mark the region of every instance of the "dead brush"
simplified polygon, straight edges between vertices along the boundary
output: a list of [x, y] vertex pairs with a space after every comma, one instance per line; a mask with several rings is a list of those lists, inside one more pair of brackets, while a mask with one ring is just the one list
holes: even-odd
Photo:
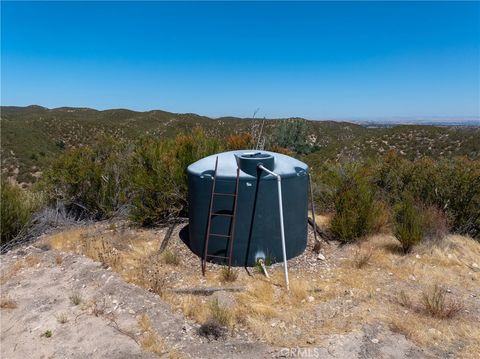
[[166, 279], [162, 277], [155, 276], [150, 279], [150, 291], [160, 296], [161, 298], [165, 293], [166, 283]]
[[144, 268], [142, 272], [143, 277], [142, 278], [142, 282], [146, 284], [148, 288], [148, 290], [160, 296], [163, 296], [165, 292], [167, 282], [163, 275], [158, 268], [159, 267], [154, 266], [153, 269]]
[[224, 282], [233, 282], [237, 280], [238, 276], [238, 272], [231, 268], [232, 267], [224, 266], [221, 270], [221, 280]]
[[406, 292], [402, 290], [402, 291], [399, 292], [397, 300], [400, 305], [406, 308], [411, 308], [412, 306], [412, 302], [410, 298], [406, 293]]
[[217, 340], [221, 338], [225, 338], [226, 336], [227, 331], [225, 327], [223, 326], [217, 321], [213, 319], [209, 319], [208, 321], [201, 325], [198, 331], [201, 336], [205, 337], [210, 340], [213, 339]]
[[373, 254], [373, 250], [370, 248], [359, 248], [355, 250], [353, 258], [353, 266], [357, 269], [361, 269], [367, 266], [370, 262], [372, 258]]
[[105, 298], [106, 297], [104, 297], [101, 303], [96, 301], [92, 302], [92, 303], [90, 307], [91, 312], [94, 316], [99, 317], [104, 315], [106, 307]]
[[444, 319], [451, 318], [457, 314], [463, 309], [463, 305], [461, 302], [454, 300], [448, 300], [446, 297], [446, 290], [442, 288], [438, 285], [436, 285], [430, 290], [422, 293], [422, 301], [423, 307], [426, 313], [433, 317]]
[[120, 256], [117, 249], [113, 245], [110, 241], [102, 239], [98, 240], [93, 239], [89, 238], [85, 238], [81, 245], [80, 253], [84, 254], [88, 257], [92, 258], [93, 260], [101, 262], [103, 267], [107, 268], [110, 267], [113, 269], [118, 271], [121, 267], [121, 263]]

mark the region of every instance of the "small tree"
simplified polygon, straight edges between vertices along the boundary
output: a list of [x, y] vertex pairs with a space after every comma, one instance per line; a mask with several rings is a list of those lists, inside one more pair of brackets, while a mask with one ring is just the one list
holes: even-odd
[[306, 154], [312, 152], [314, 145], [308, 142], [308, 125], [306, 120], [298, 119], [293, 119], [291, 120], [283, 120], [276, 126], [271, 139], [271, 147], [275, 147], [275, 146], [293, 151], [299, 153]]
[[372, 233], [375, 227], [375, 221], [378, 211], [378, 207], [376, 203], [373, 188], [359, 173], [352, 175], [348, 175], [342, 179], [335, 196], [335, 214], [332, 220], [331, 229], [334, 235], [342, 241], [349, 242]]
[[1, 208], [1, 244], [4, 244], [15, 238], [18, 234], [29, 222], [33, 213], [38, 208], [38, 199], [24, 190], [2, 178], [1, 181], [1, 200], [0, 204]]
[[423, 222], [422, 217], [420, 212], [414, 203], [413, 198], [410, 194], [405, 194], [401, 202], [396, 207], [394, 216], [395, 236], [401, 243], [404, 253], [410, 252], [413, 246], [419, 243], [422, 239], [424, 235]]

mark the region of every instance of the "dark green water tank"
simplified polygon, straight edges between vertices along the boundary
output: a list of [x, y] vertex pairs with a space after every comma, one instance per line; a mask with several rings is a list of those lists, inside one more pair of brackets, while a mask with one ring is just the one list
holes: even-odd
[[[280, 175], [282, 179], [282, 194], [287, 258], [291, 258], [300, 254], [305, 250], [307, 242], [308, 171], [308, 166], [304, 163], [286, 155], [265, 151], [244, 150], [226, 152], [204, 158], [192, 164], [187, 168], [189, 188], [189, 233], [186, 243], [193, 252], [201, 257], [204, 250], [215, 163], [218, 155], [218, 165], [216, 187], [216, 192], [235, 193], [237, 160], [240, 168], [238, 197], [232, 265], [239, 266], [254, 266], [259, 257], [276, 262], [283, 261], [281, 241], [277, 180], [274, 176], [258, 170], [257, 164], [261, 163], [267, 168]], [[227, 256], [228, 241], [224, 238], [211, 236], [209, 240], [208, 253], [221, 256]], [[228, 234], [230, 216], [212, 216], [211, 233]], [[213, 212], [227, 213], [233, 209], [233, 196], [215, 196]]]

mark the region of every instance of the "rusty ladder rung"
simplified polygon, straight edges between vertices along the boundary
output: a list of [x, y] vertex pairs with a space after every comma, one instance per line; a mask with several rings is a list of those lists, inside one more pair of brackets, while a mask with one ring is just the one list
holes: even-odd
[[232, 214], [222, 213], [217, 213], [213, 212], [212, 214], [211, 212], [211, 216], [220, 216], [233, 217], [233, 212]]
[[230, 257], [223, 256], [211, 255], [207, 255], [207, 257], [212, 258], [220, 258], [227, 259]]
[[222, 237], [229, 238], [232, 236], [230, 235], [226, 235], [220, 234], [210, 233], [209, 236], [213, 236]]

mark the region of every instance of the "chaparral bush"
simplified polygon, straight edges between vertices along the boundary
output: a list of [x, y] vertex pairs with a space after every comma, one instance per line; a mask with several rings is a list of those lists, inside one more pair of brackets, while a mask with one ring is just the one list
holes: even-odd
[[43, 178], [43, 185], [51, 202], [62, 202], [70, 208], [75, 208], [96, 219], [110, 218], [122, 209], [127, 208], [131, 220], [135, 223], [147, 226], [167, 221], [170, 217], [187, 214], [187, 178], [185, 170], [190, 163], [221, 150], [218, 141], [209, 137], [201, 129], [195, 129], [189, 134], [179, 134], [173, 139], [163, 140], [152, 137], [142, 138], [135, 142], [119, 142], [110, 138], [98, 140], [94, 145], [68, 150], [54, 162]]
[[[355, 176], [347, 175], [348, 171], [352, 172], [352, 167], [341, 163], [327, 163], [315, 164], [313, 174], [314, 183], [313, 187], [316, 205], [318, 212], [335, 212], [331, 230], [341, 239], [351, 241], [368, 233], [382, 231], [394, 225], [398, 228], [400, 218], [410, 219], [407, 212], [415, 209], [421, 216], [422, 238], [434, 238], [444, 236], [448, 231], [472, 236], [474, 238], [480, 238], [480, 161], [461, 158], [432, 160], [425, 158], [414, 161], [408, 160], [392, 151], [379, 160], [356, 163]], [[376, 214], [376, 221], [371, 232], [367, 213]], [[410, 203], [404, 204], [407, 193], [413, 207], [409, 209]], [[403, 208], [402, 216], [398, 213], [399, 208]], [[376, 205], [371, 207], [371, 202]]]
[[337, 188], [334, 201], [335, 209], [335, 213], [331, 223], [331, 230], [336, 237], [342, 241], [349, 242], [374, 232], [375, 224], [378, 212], [378, 205], [375, 199], [375, 194], [374, 189], [361, 172], [355, 172], [353, 173], [344, 175]]
[[425, 233], [420, 211], [410, 194], [405, 194], [403, 199], [399, 202], [395, 208], [394, 220], [395, 236], [400, 242], [405, 253], [409, 253], [413, 246], [417, 244], [422, 240]]
[[174, 140], [164, 141], [151, 138], [144, 139], [136, 146], [133, 157], [133, 171], [131, 183], [132, 201], [131, 219], [135, 222], [142, 225], [152, 225], [169, 219], [169, 217], [187, 214], [187, 183], [186, 166], [204, 157], [220, 151], [220, 146], [217, 140], [208, 137], [203, 131], [199, 129], [188, 135], [178, 135]]
[[67, 151], [56, 160], [45, 174], [42, 183], [51, 202], [61, 202], [71, 209], [81, 211], [93, 218], [97, 219], [108, 218], [123, 206], [127, 204], [128, 198], [128, 184], [131, 171], [129, 159], [130, 153], [129, 145], [125, 143], [120, 143], [109, 138], [101, 138], [95, 145], [76, 148]]
[[1, 193], [1, 200], [0, 204], [1, 210], [1, 243], [2, 245], [14, 239], [24, 227], [28, 225], [34, 212], [39, 206], [41, 202], [39, 196], [21, 188], [16, 185], [11, 183], [7, 180], [2, 178], [0, 191]]

